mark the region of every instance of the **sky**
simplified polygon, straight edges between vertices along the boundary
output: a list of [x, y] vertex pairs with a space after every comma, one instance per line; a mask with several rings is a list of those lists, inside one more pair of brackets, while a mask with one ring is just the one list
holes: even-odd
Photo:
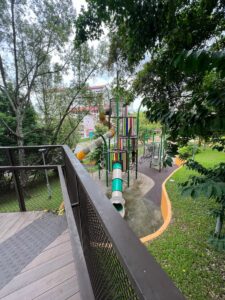
[[[96, 76], [96, 77], [91, 79], [89, 82], [90, 85], [105, 85], [110, 84], [110, 83], [112, 80], [113, 79], [112, 76], [105, 74], [101, 76]], [[78, 15], [80, 11], [82, 4], [85, 8], [87, 4], [85, 0], [72, 0], [75, 10], [76, 8], [77, 15]], [[137, 98], [131, 105], [130, 109], [136, 111], [138, 108], [141, 102], [141, 99], [139, 98]]]
[[77, 14], [79, 14], [80, 10], [80, 9], [82, 5], [86, 7], [86, 1], [84, 0], [72, 0], [74, 7], [76, 10]]

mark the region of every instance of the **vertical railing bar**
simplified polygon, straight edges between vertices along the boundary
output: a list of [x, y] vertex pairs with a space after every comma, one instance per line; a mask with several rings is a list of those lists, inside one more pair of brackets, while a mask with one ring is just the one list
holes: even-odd
[[[20, 211], [26, 211], [26, 209], [24, 197], [22, 188], [20, 182], [19, 175], [17, 170], [12, 170], [13, 178], [14, 180], [15, 188], [18, 200]], [[6, 149], [7, 155], [11, 166], [15, 166], [14, 158], [12, 153], [11, 149]]]

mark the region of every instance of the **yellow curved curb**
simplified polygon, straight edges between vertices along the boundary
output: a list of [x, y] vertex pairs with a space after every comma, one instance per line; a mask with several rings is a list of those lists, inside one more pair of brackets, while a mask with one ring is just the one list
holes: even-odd
[[172, 212], [171, 203], [165, 186], [167, 181], [174, 175], [174, 173], [178, 171], [182, 166], [182, 164], [178, 169], [174, 170], [165, 180], [162, 185], [162, 189], [161, 206], [161, 211], [163, 218], [164, 222], [163, 224], [158, 230], [151, 234], [144, 237], [140, 238], [141, 243], [145, 243], [154, 239], [161, 235], [167, 228], [170, 223], [172, 216]]
[[179, 158], [179, 156], [176, 156], [175, 159], [175, 164], [179, 167], [183, 165], [186, 161], [187, 160], [181, 160], [183, 159]]

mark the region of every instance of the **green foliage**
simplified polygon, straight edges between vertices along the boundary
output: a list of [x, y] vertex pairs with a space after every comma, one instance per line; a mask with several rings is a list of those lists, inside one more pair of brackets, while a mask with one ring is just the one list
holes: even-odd
[[152, 131], [161, 127], [159, 123], [153, 123], [149, 122], [149, 121], [146, 117], [146, 112], [140, 112], [139, 115], [139, 141], [140, 139], [143, 144], [145, 140], [151, 138], [152, 132]]
[[[48, 210], [56, 212], [59, 208], [62, 201], [62, 196], [61, 187], [59, 181], [59, 179], [54, 176], [50, 174], [49, 178], [52, 195], [51, 199], [47, 198], [49, 197], [48, 190], [46, 186], [45, 178], [37, 182], [37, 178], [35, 184], [28, 184], [26, 188], [26, 193], [30, 197], [25, 199], [26, 203], [26, 207], [28, 211], [33, 211]], [[18, 198], [17, 200], [14, 190], [13, 192], [9, 189], [5, 192], [1, 193], [1, 201], [0, 212], [18, 212], [19, 207], [18, 206]]]
[[[41, 135], [42, 125], [38, 128], [35, 127], [36, 122], [33, 118], [35, 114], [32, 107], [32, 99], [37, 91], [38, 79], [45, 80], [44, 76], [47, 74], [60, 73], [65, 67], [65, 46], [69, 40], [72, 27], [72, 20], [75, 16], [71, 0], [64, 2], [56, 0], [52, 1], [44, 0], [10, 1], [6, 0], [1, 6], [1, 10], [0, 29], [1, 33], [0, 44], [0, 71], [1, 81], [0, 90], [3, 92], [9, 103], [11, 111], [11, 117], [14, 118], [16, 125], [11, 128], [8, 123], [12, 124], [10, 119], [4, 120], [10, 133], [16, 138], [17, 144], [21, 146], [25, 143], [40, 143], [39, 133]], [[60, 63], [55, 64], [51, 63], [53, 57], [60, 57]]]
[[[154, 240], [148, 245], [148, 249], [187, 299], [192, 300], [202, 300], [223, 299], [224, 295], [224, 280], [225, 268], [224, 266], [225, 252], [218, 252], [208, 243], [209, 231], [214, 225], [214, 219], [208, 215], [209, 210], [216, 209], [217, 206], [213, 199], [209, 199], [202, 197], [196, 200], [182, 196], [181, 191], [180, 183], [187, 181], [188, 177], [192, 175], [198, 175], [195, 171], [188, 170], [186, 167], [181, 167], [166, 184], [166, 188], [171, 201], [173, 214], [172, 221], [168, 228], [161, 236]], [[209, 149], [196, 155], [196, 160], [201, 161], [204, 166], [206, 165], [212, 167], [222, 161], [225, 162], [225, 156]]]
[[172, 167], [173, 165], [173, 158], [172, 157], [167, 154], [169, 153], [166, 153], [165, 157], [163, 159], [163, 167], [168, 167], [166, 166]]
[[126, 89], [121, 83], [120, 86], [117, 87], [117, 86], [111, 89], [112, 96], [115, 98], [119, 97], [123, 103], [128, 105], [129, 104], [133, 102], [134, 100], [134, 95], [130, 89]]
[[212, 141], [213, 141], [213, 149], [220, 151], [218, 152], [225, 151], [225, 137], [223, 136], [221, 137], [214, 137]]
[[58, 136], [57, 139], [57, 143], [60, 144], [64, 144], [66, 143], [69, 147], [74, 148], [75, 146], [78, 142], [80, 138], [80, 135], [78, 130], [78, 124], [79, 122], [77, 118], [74, 118], [73, 116], [71, 117], [66, 118], [62, 126]]
[[146, 62], [140, 66], [133, 85], [134, 91], [143, 98], [148, 109], [147, 116], [151, 122], [159, 122], [168, 128], [170, 137], [173, 141], [179, 139], [183, 142], [196, 136], [207, 138], [211, 137], [214, 132], [225, 132], [225, 124], [223, 113], [225, 109], [224, 104], [224, 52], [220, 50], [224, 49], [224, 40], [225, 18], [224, 3], [220, 1], [183, 1], [133, 1], [132, 3], [124, 1], [108, 0], [103, 2], [99, 0], [88, 0], [87, 10], [83, 9], [77, 21], [77, 39], [81, 42], [101, 36], [103, 23], [110, 28], [110, 36], [111, 46], [110, 59], [111, 63], [118, 61], [118, 56], [132, 66], [139, 64], [140, 60], [144, 57]]
[[[0, 93], [0, 145], [2, 146], [17, 145], [17, 140], [15, 134], [11, 133], [11, 129], [14, 133], [16, 130], [16, 117], [10, 105], [6, 96], [2, 93]], [[47, 141], [45, 134], [43, 130], [43, 126], [39, 122], [36, 113], [32, 104], [26, 106], [24, 113], [24, 118], [22, 123], [24, 134], [24, 139], [26, 144], [43, 144]]]
[[[103, 22], [111, 27], [111, 32], [117, 32], [122, 41], [121, 46], [125, 56], [125, 51], [129, 52], [129, 60], [134, 60], [141, 59], [145, 51], [144, 49], [146, 43], [153, 43], [155, 36], [155, 24], [157, 16], [154, 18], [150, 17], [152, 12], [159, 13], [156, 10], [157, 4], [152, 1], [143, 1], [143, 6], [138, 2], [132, 2], [132, 4], [126, 1], [118, 1], [108, 0], [104, 2], [97, 0], [88, 1], [88, 10], [82, 9], [81, 14], [78, 18], [76, 23], [77, 27], [77, 42], [84, 42], [90, 39], [94, 39], [99, 38], [103, 31]], [[149, 27], [149, 31], [145, 29]]]
[[215, 230], [213, 236], [217, 239], [224, 238], [222, 232], [223, 223], [225, 216], [225, 162], [222, 162], [216, 166], [212, 168], [207, 168], [203, 166], [199, 163], [193, 160], [189, 160], [186, 164], [188, 168], [197, 172], [200, 176], [192, 176], [186, 181], [182, 184], [183, 188], [182, 193], [183, 195], [192, 197], [193, 198], [197, 198], [203, 196], [208, 199], [213, 198], [219, 206], [216, 210], [212, 210], [212, 214], [217, 218]]
[[[101, 158], [102, 160], [103, 158], [103, 148], [105, 151], [104, 146], [104, 142], [101, 147], [97, 147], [94, 151], [90, 153], [89, 157], [90, 161], [94, 161], [99, 162]], [[94, 136], [95, 139], [99, 137], [108, 131], [108, 127], [101, 124], [97, 124], [95, 127]]]
[[16, 122], [15, 117], [11, 108], [11, 107], [8, 102], [7, 99], [3, 93], [0, 93], [0, 145], [2, 146], [11, 145], [15, 145], [15, 137], [7, 127], [5, 124], [7, 124], [11, 128], [15, 129], [16, 125]]
[[180, 158], [184, 160], [186, 160], [186, 159], [191, 157], [195, 154], [200, 152], [201, 151], [200, 148], [195, 145], [189, 145], [185, 146], [178, 148], [178, 153]]
[[205, 49], [197, 50], [192, 49], [188, 51], [184, 50], [176, 56], [174, 57], [173, 64], [177, 67], [182, 71], [190, 75], [194, 73], [204, 73], [207, 71], [217, 70], [219, 73], [220, 71], [223, 78], [225, 75], [225, 67], [224, 63], [225, 59], [225, 52], [221, 50], [221, 51], [203, 50]]

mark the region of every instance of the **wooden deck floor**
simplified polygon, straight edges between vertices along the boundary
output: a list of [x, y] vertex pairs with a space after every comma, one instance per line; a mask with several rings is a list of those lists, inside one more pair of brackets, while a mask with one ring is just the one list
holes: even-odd
[[[61, 234], [30, 262], [0, 290], [0, 299], [9, 300], [51, 299], [58, 300], [70, 299], [79, 300], [80, 296], [75, 267], [73, 260], [69, 235], [67, 229]], [[4, 246], [5, 242], [16, 234], [21, 230], [26, 230], [26, 227], [34, 221], [41, 217], [45, 213], [41, 212], [27, 212], [23, 213], [4, 213], [0, 214], [0, 245]], [[4, 275], [4, 270], [0, 268], [0, 277]]]

